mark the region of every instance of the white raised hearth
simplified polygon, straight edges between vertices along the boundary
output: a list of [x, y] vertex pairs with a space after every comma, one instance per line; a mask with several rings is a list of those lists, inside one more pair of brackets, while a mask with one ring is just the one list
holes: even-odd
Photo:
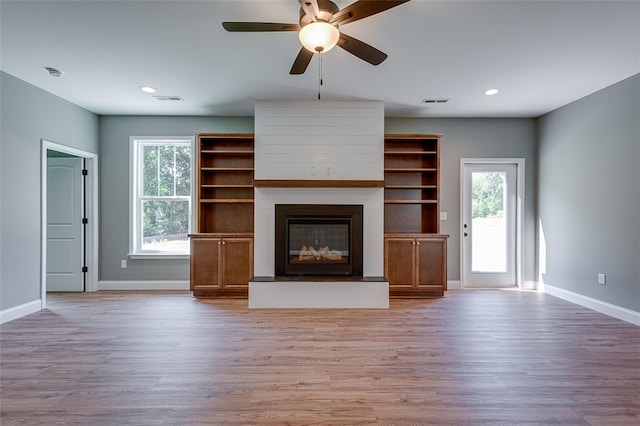
[[340, 308], [389, 309], [389, 292], [388, 281], [382, 277], [358, 278], [340, 278], [335, 280], [331, 278], [317, 278], [301, 277], [297, 278], [279, 277], [274, 278], [262, 277], [254, 277], [249, 283], [249, 309], [264, 308]]

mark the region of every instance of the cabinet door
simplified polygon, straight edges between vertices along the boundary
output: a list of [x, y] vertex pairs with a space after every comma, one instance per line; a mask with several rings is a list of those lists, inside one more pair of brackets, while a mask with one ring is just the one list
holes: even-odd
[[219, 287], [220, 283], [220, 255], [221, 239], [201, 239], [191, 238], [191, 261], [190, 265], [191, 273], [191, 289], [206, 287]]
[[226, 289], [240, 288], [247, 289], [249, 280], [253, 277], [253, 238], [237, 237], [239, 238], [225, 238], [222, 242], [222, 287]]
[[390, 289], [411, 289], [415, 280], [415, 239], [411, 238], [385, 238], [385, 276], [389, 281]]
[[446, 239], [440, 239], [420, 238], [416, 240], [417, 276], [416, 282], [417, 288], [424, 289], [446, 289]]

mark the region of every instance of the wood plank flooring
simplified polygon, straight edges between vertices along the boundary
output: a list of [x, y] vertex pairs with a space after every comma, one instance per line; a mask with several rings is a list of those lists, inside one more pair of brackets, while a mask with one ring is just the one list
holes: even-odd
[[541, 293], [498, 290], [467, 290], [447, 293], [445, 298], [428, 300], [392, 300], [390, 310], [247, 310], [247, 300], [199, 300], [184, 292], [108, 292], [49, 295], [47, 310], [1, 325], [0, 393], [2, 425], [479, 425], [640, 425], [640, 328]]

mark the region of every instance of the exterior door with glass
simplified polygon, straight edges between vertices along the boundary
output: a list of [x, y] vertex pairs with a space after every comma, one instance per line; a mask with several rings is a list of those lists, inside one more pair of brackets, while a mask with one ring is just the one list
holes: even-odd
[[516, 264], [517, 214], [517, 165], [512, 163], [466, 163], [462, 162], [462, 230], [462, 287], [508, 287], [517, 285]]

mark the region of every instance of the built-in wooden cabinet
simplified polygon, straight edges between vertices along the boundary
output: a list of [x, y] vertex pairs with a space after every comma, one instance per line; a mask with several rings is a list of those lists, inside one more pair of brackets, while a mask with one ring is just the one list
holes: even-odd
[[240, 297], [244, 298], [248, 296], [248, 283], [253, 275], [253, 234], [191, 234], [191, 283], [190, 287], [196, 297]]
[[384, 148], [384, 190], [385, 274], [390, 284], [390, 295], [397, 297], [441, 297], [446, 289], [446, 242], [448, 236], [439, 234], [440, 146], [440, 135], [425, 135], [407, 134], [405, 135], [385, 135]]
[[389, 292], [391, 297], [438, 297], [443, 296], [446, 289], [447, 278], [446, 265], [446, 248], [447, 236], [438, 234], [385, 234], [385, 276], [389, 282]]
[[254, 169], [254, 134], [200, 134], [197, 139], [196, 168], [195, 172], [197, 193], [195, 202], [197, 231], [191, 235], [191, 289], [196, 297], [248, 297], [248, 282], [253, 275]]

